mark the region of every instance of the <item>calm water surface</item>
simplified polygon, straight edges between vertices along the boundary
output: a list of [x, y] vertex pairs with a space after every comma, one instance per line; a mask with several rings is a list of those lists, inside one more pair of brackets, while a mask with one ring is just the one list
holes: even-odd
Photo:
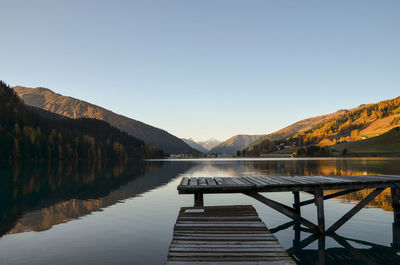
[[[33, 165], [25, 164], [10, 166], [3, 163], [0, 168], [0, 264], [163, 264], [166, 260], [174, 224], [180, 207], [193, 205], [193, 195], [178, 195], [176, 188], [182, 176], [275, 176], [326, 175], [400, 174], [400, 159], [370, 158], [365, 159], [290, 159], [222, 160], [186, 160], [150, 161], [112, 165]], [[390, 203], [390, 191], [386, 190], [369, 205], [338, 230], [336, 238], [326, 237], [324, 246], [316, 240], [307, 240], [311, 234], [292, 226], [283, 227], [290, 219], [250, 198], [240, 194], [205, 195], [205, 205], [253, 205], [269, 228], [273, 230], [280, 243], [292, 254], [299, 264], [317, 264], [318, 249], [325, 249], [324, 259], [326, 264], [400, 264], [399, 240], [392, 232], [398, 228], [393, 225], [393, 215]], [[365, 196], [366, 192], [358, 192], [325, 202], [327, 227], [333, 223]], [[268, 193], [268, 197], [289, 205], [293, 203], [292, 193]], [[302, 209], [302, 215], [315, 222], [315, 205], [308, 205]], [[301, 193], [301, 200], [312, 198], [307, 194]]]

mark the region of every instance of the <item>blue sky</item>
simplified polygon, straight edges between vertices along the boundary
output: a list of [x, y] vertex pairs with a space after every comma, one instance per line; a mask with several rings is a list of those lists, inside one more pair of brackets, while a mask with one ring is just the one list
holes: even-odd
[[197, 140], [204, 140], [212, 137], [223, 140], [236, 134], [262, 134], [272, 132], [301, 119], [373, 102], [400, 96], [400, 1], [233, 1], [184, 0], [180, 1], [58, 1], [9, 1], [1, 0], [0, 78], [11, 85], [40, 86], [49, 88], [61, 94], [79, 98], [166, 130], [179, 137], [191, 137]]

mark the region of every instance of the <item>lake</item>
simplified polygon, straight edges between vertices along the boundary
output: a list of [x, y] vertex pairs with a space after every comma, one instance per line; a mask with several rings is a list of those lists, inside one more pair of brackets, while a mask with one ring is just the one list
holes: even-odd
[[[178, 195], [176, 188], [183, 176], [207, 177], [262, 176], [291, 176], [391, 174], [400, 175], [400, 158], [343, 158], [289, 159], [218, 159], [158, 160], [101, 165], [84, 164], [20, 164], [14, 165], [0, 164], [0, 264], [163, 264], [166, 260], [175, 222], [180, 207], [193, 205], [193, 195]], [[393, 236], [393, 230], [399, 231], [398, 227], [393, 225], [390, 190], [386, 190], [337, 231], [337, 238], [326, 237], [325, 248], [326, 264], [374, 264], [393, 264], [393, 260], [400, 263], [399, 237]], [[288, 250], [299, 264], [317, 264], [318, 240], [312, 241], [302, 249], [298, 242], [308, 238], [310, 234], [294, 226], [277, 228], [291, 219], [242, 194], [205, 194], [205, 205], [253, 205], [268, 228], [276, 231], [275, 235], [284, 248]], [[333, 223], [364, 197], [368, 193], [360, 191], [338, 198], [325, 201], [326, 221], [327, 226]], [[288, 205], [293, 204], [293, 195], [289, 193], [267, 193], [268, 197]], [[312, 221], [316, 222], [314, 205], [302, 206], [302, 215]], [[302, 201], [312, 197], [305, 192], [300, 194]]]

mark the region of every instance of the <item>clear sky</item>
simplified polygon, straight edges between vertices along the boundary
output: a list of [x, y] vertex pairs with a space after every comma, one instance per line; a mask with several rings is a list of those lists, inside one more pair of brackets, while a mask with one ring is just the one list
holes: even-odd
[[179, 137], [191, 137], [197, 140], [204, 140], [212, 137], [223, 140], [237, 134], [261, 134], [273, 132], [300, 119], [400, 96], [400, 1], [349, 1], [263, 1], [207, 0], [122, 1], [0, 0], [0, 37], [0, 78], [11, 85], [40, 86], [49, 88], [61, 94], [76, 97], [107, 108], [116, 112], [166, 130]]

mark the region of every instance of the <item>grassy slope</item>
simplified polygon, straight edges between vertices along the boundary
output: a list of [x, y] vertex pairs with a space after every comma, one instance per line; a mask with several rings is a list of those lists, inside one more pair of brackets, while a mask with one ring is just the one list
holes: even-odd
[[332, 147], [341, 153], [346, 147], [348, 154], [387, 154], [400, 155], [400, 127], [397, 127], [383, 134], [369, 139], [352, 142], [341, 143], [333, 146]]

